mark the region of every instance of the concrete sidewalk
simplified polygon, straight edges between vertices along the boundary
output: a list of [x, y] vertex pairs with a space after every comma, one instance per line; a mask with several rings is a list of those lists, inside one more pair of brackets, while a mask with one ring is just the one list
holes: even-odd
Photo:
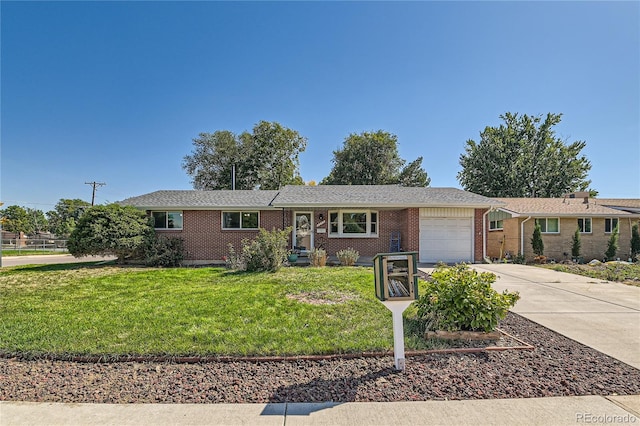
[[474, 265], [475, 270], [494, 272], [499, 277], [493, 288], [499, 291], [506, 289], [520, 292], [521, 298], [511, 311], [572, 339], [640, 369], [640, 287], [637, 287], [530, 266], [509, 264]]
[[640, 422], [640, 396], [620, 396], [614, 397], [585, 396], [575, 397], [520, 399], [368, 403], [342, 403], [232, 404], [132, 404], [125, 405], [95, 404], [14, 403], [0, 403], [0, 422], [3, 426], [20, 425], [255, 425], [315, 426], [320, 425], [471, 425], [564, 425], [617, 423], [632, 424]]

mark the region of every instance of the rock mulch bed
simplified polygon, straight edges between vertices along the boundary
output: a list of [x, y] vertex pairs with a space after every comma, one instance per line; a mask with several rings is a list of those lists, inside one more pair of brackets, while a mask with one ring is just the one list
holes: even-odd
[[0, 400], [62, 402], [127, 403], [222, 403], [396, 401], [443, 400], [538, 397], [584, 395], [640, 394], [640, 371], [630, 366], [560, 335], [510, 312], [499, 327], [536, 347], [534, 351], [512, 350], [499, 352], [434, 354], [408, 357], [405, 372], [394, 371], [392, 356], [341, 359], [254, 362], [250, 361], [232, 361], [189, 364], [183, 363], [124, 362], [110, 363], [83, 363], [64, 361], [0, 359]]

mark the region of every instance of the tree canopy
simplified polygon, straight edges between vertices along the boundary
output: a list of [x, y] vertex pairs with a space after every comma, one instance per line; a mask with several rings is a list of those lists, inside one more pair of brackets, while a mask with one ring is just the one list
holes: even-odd
[[0, 211], [0, 216], [2, 219], [2, 229], [9, 232], [16, 233], [22, 232], [27, 235], [33, 235], [42, 232], [46, 232], [49, 228], [48, 222], [44, 214], [41, 210], [23, 207], [16, 205], [11, 205]]
[[457, 177], [464, 189], [479, 194], [491, 197], [559, 197], [568, 192], [586, 191], [591, 181], [586, 179], [591, 166], [587, 158], [579, 153], [587, 144], [582, 140], [566, 144], [556, 136], [553, 127], [561, 121], [562, 114], [548, 113], [544, 120], [539, 116], [533, 117], [526, 115], [507, 113], [499, 117], [505, 122], [498, 127], [487, 127], [481, 132], [479, 144], [473, 140], [466, 141], [465, 153], [460, 155], [460, 164], [462, 168]]
[[60, 199], [52, 211], [47, 212], [47, 216], [49, 221], [49, 227], [51, 232], [60, 237], [66, 238], [71, 234], [84, 210], [92, 205], [88, 202], [78, 199]]
[[192, 154], [184, 157], [182, 167], [192, 178], [194, 189], [232, 189], [232, 169], [235, 164], [235, 189], [278, 189], [287, 184], [304, 184], [299, 172], [299, 154], [306, 149], [307, 140], [296, 131], [285, 127], [276, 122], [259, 121], [254, 127], [251, 133], [247, 132], [238, 135], [226, 130], [220, 130], [213, 133], [201, 133], [193, 142], [194, 148]]
[[426, 186], [430, 185], [430, 179], [422, 167], [423, 158], [419, 157], [404, 168], [406, 161], [399, 156], [397, 136], [382, 130], [374, 132], [363, 132], [359, 134], [350, 134], [344, 141], [343, 147], [333, 152], [334, 157], [332, 161], [334, 165], [329, 175], [320, 182], [324, 185], [369, 185], [398, 184], [404, 186]]
[[77, 257], [92, 255], [116, 255], [119, 262], [123, 262], [128, 258], [136, 256], [144, 247], [145, 243], [154, 232], [150, 219], [144, 212], [131, 206], [121, 206], [117, 204], [101, 205], [88, 208], [80, 218], [69, 238], [67, 244], [70, 253]]

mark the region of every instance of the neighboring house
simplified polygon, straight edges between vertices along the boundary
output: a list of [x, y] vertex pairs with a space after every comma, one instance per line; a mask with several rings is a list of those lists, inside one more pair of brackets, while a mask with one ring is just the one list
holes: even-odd
[[534, 257], [531, 240], [536, 222], [541, 225], [545, 256], [559, 261], [571, 259], [572, 240], [576, 229], [580, 229], [581, 239], [581, 256], [586, 262], [595, 259], [603, 260], [613, 230], [618, 225], [619, 237], [617, 257], [624, 261], [628, 259], [630, 251], [631, 228], [640, 218], [640, 199], [600, 199], [584, 197], [571, 198], [569, 196], [562, 198], [497, 198], [506, 204], [488, 214], [487, 254], [491, 258], [503, 258], [507, 255], [514, 256], [523, 253], [526, 260], [531, 261]]
[[416, 188], [391, 185], [307, 186], [289, 185], [277, 191], [220, 190], [216, 191], [185, 190], [159, 191], [124, 200], [119, 204], [132, 206], [146, 211], [154, 217], [156, 231], [162, 234], [180, 237], [185, 241], [187, 260], [192, 263], [220, 262], [229, 252], [228, 244], [240, 247], [242, 239], [255, 237], [260, 227], [268, 230], [292, 227], [291, 246], [304, 252], [316, 247], [324, 248], [331, 257], [341, 249], [352, 247], [366, 258], [393, 248], [392, 240], [399, 236], [399, 246], [404, 251], [418, 251], [420, 262], [468, 262], [481, 261], [485, 255], [484, 239], [485, 235], [484, 216], [489, 210], [502, 206], [501, 202], [462, 190], [451, 188]]

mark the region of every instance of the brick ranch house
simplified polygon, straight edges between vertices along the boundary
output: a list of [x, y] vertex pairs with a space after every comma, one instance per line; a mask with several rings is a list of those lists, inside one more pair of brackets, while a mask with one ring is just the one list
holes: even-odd
[[304, 252], [316, 247], [324, 248], [331, 257], [338, 251], [352, 246], [364, 258], [399, 247], [403, 251], [417, 251], [421, 262], [480, 262], [485, 255], [486, 216], [490, 210], [502, 206], [502, 202], [455, 188], [412, 188], [393, 185], [305, 186], [290, 185], [278, 190], [218, 190], [212, 191], [190, 190], [163, 190], [127, 199], [119, 203], [144, 210], [155, 219], [155, 228], [158, 233], [183, 238], [187, 254], [187, 263], [219, 263], [228, 253], [228, 243], [240, 248], [242, 239], [255, 237], [260, 227], [268, 230], [292, 227], [290, 246]]
[[581, 239], [581, 256], [585, 262], [595, 259], [603, 260], [613, 229], [618, 225], [619, 233], [618, 250], [616, 256], [622, 260], [628, 260], [630, 253], [631, 227], [640, 220], [640, 199], [603, 199], [589, 198], [587, 194], [577, 193], [561, 198], [498, 198], [504, 205], [488, 214], [487, 255], [491, 258], [503, 258], [507, 252], [512, 256], [523, 253], [527, 261], [532, 261], [534, 257], [531, 242], [535, 224], [540, 223], [545, 256], [560, 261], [571, 259], [572, 240], [576, 229], [580, 229]]

